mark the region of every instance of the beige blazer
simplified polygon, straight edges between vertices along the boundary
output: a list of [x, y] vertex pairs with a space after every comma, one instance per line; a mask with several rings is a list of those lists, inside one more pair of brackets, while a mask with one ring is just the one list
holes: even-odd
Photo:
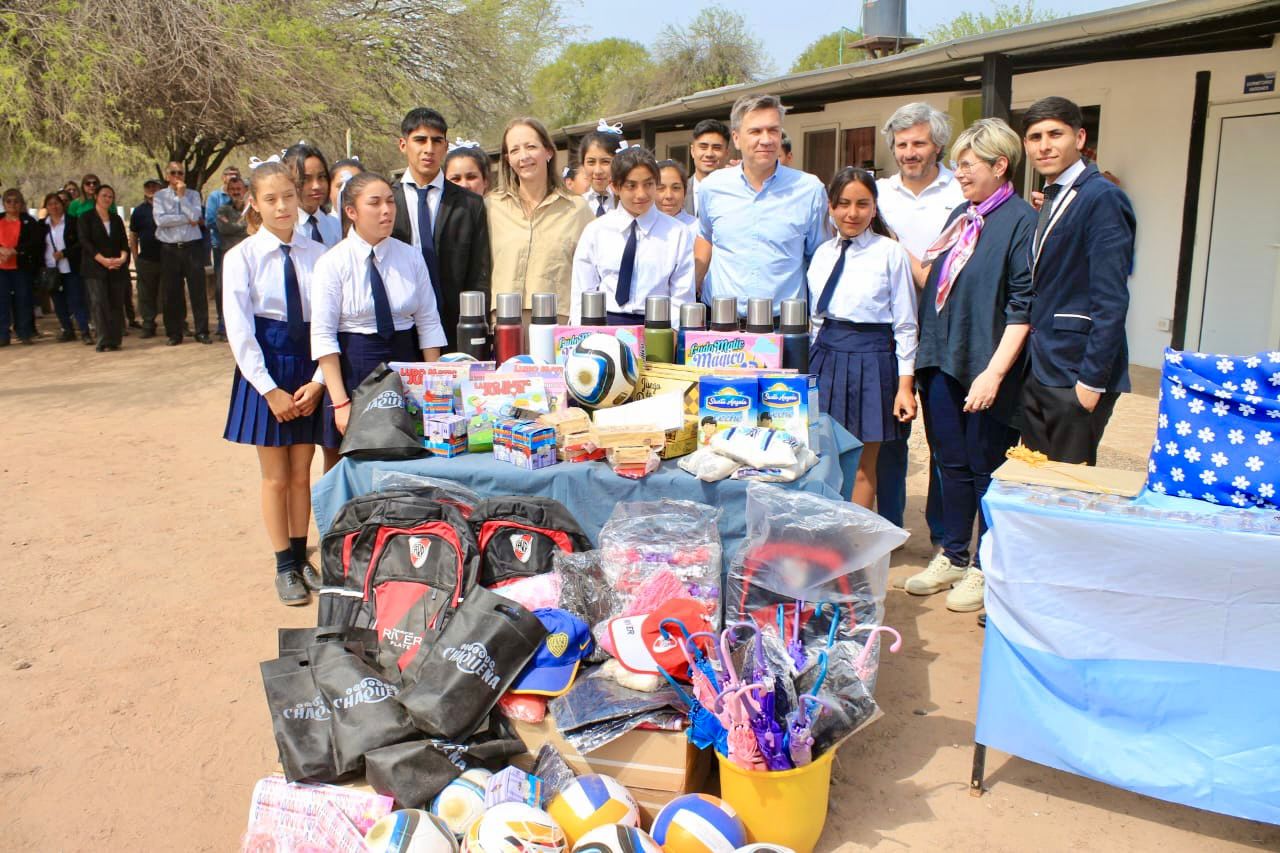
[[532, 217], [526, 216], [517, 191], [498, 190], [486, 196], [492, 263], [492, 293], [521, 292], [525, 310], [531, 309], [533, 293], [554, 291], [557, 295], [557, 313], [562, 316], [569, 315], [573, 258], [578, 241], [584, 229], [594, 218], [585, 201], [562, 190], [554, 190], [534, 209]]

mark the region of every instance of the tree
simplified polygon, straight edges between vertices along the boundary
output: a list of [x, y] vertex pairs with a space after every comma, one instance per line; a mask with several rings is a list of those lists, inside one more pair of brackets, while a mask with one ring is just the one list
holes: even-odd
[[566, 46], [557, 59], [539, 69], [533, 76], [531, 87], [534, 113], [545, 118], [552, 127], [560, 127], [576, 124], [613, 113], [625, 111], [631, 105], [626, 102], [625, 89], [635, 84], [634, 80], [648, 71], [650, 64], [649, 54], [645, 47], [633, 41], [615, 38], [607, 38], [598, 41], [572, 43]]
[[[860, 61], [865, 58], [865, 51], [847, 46], [850, 42], [859, 40], [862, 36], [861, 32], [855, 30], [843, 29], [820, 37], [810, 44], [797, 58], [790, 68], [790, 74], [836, 66], [842, 62], [847, 63]], [[842, 37], [846, 41], [842, 61], [840, 47]]]
[[994, 0], [991, 14], [964, 12], [948, 22], [929, 31], [925, 38], [927, 43], [937, 43], [1024, 25], [1052, 20], [1058, 16], [1054, 11], [1035, 8], [1035, 0], [1013, 0], [1007, 3], [1000, 0]]
[[670, 100], [700, 91], [757, 80], [771, 72], [772, 67], [761, 41], [754, 36], [743, 16], [717, 4], [702, 9], [688, 26], [667, 25], [660, 33], [652, 51], [654, 57], [653, 70], [648, 79], [637, 86], [638, 100], [654, 103]]
[[310, 141], [337, 141], [349, 127], [360, 140], [388, 140], [408, 104], [431, 103], [461, 126], [478, 126], [523, 97], [524, 66], [559, 34], [555, 0], [351, 0], [340, 5], [329, 0], [134, 0], [123, 5], [81, 0], [8, 0], [0, 17], [0, 85], [13, 94], [0, 126], [0, 143], [32, 159], [57, 150], [91, 151], [119, 163], [153, 163], [157, 171], [170, 158], [186, 163], [189, 183], [198, 188], [239, 147], [261, 156], [304, 135]]

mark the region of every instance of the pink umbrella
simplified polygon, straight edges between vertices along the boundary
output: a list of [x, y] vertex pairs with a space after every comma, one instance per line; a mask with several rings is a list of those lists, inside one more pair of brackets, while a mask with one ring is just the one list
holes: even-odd
[[885, 633], [890, 634], [895, 638], [890, 647], [890, 652], [897, 653], [902, 647], [902, 638], [898, 631], [892, 627], [884, 626], [878, 626], [871, 629], [863, 649], [854, 662], [855, 673], [861, 681], [867, 682], [873, 674], [869, 661], [874, 644], [880, 634]]
[[728, 758], [737, 765], [748, 770], [764, 771], [768, 768], [755, 733], [750, 724], [751, 717], [759, 712], [758, 706], [753, 709], [749, 694], [751, 690], [764, 689], [764, 685], [756, 683], [731, 687], [722, 692], [718, 698], [715, 708], [728, 729]]

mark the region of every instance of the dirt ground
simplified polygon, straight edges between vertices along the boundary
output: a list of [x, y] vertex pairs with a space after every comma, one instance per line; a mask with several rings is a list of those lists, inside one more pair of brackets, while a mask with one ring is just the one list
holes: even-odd
[[[257, 663], [274, 656], [276, 627], [314, 625], [314, 611], [277, 605], [271, 585], [273, 565], [258, 514], [255, 454], [221, 439], [233, 362], [226, 345], [165, 347], [162, 338], [142, 342], [134, 334], [119, 353], [98, 354], [75, 342], [0, 349], [0, 545], [8, 591], [0, 602], [0, 759], [0, 850], [235, 850], [254, 782], [277, 764]], [[907, 647], [882, 665], [878, 693], [886, 716], [841, 750], [830, 816], [819, 850], [1067, 851], [1231, 851], [1280, 849], [1280, 829], [1160, 802], [996, 753], [988, 756], [988, 794], [973, 799], [967, 789], [982, 637], [973, 616], [948, 613], [940, 596], [922, 600], [891, 590], [887, 620], [902, 631]], [[1106, 457], [1119, 464], [1142, 464], [1154, 417], [1154, 400], [1136, 395], [1121, 401]], [[895, 558], [894, 578], [912, 573], [931, 556], [920, 512], [923, 476], [913, 464], [911, 524], [916, 535]]]

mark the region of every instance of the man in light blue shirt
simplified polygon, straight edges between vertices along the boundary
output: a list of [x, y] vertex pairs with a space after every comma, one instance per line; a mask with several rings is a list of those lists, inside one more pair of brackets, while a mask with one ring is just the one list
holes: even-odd
[[805, 297], [805, 275], [809, 260], [827, 235], [828, 206], [824, 186], [815, 176], [780, 164], [783, 106], [775, 95], [741, 97], [734, 105], [731, 116], [732, 140], [742, 155], [742, 164], [711, 173], [696, 189], [700, 236], [695, 249], [696, 275], [700, 285], [709, 273], [702, 301], [709, 302], [716, 297], [731, 296], [738, 298], [739, 315], [745, 315], [749, 297], [771, 298], [776, 316], [781, 299]]
[[232, 204], [232, 199], [228, 191], [228, 184], [233, 178], [240, 179], [240, 173], [237, 167], [229, 166], [222, 172], [222, 187], [211, 193], [205, 204], [205, 224], [210, 246], [214, 270], [215, 292], [214, 299], [218, 317], [217, 334], [220, 340], [226, 341], [221, 295], [222, 287], [222, 264], [223, 248], [217, 223], [217, 212], [223, 206]]
[[164, 299], [163, 315], [168, 346], [182, 344], [186, 317], [186, 297], [189, 296], [195, 323], [195, 339], [202, 344], [210, 344], [208, 317], [208, 301], [204, 275], [202, 227], [204, 216], [204, 207], [199, 193], [185, 184], [185, 168], [182, 163], [174, 161], [168, 164], [165, 173], [169, 186], [155, 195], [152, 202], [157, 239], [160, 243]]

